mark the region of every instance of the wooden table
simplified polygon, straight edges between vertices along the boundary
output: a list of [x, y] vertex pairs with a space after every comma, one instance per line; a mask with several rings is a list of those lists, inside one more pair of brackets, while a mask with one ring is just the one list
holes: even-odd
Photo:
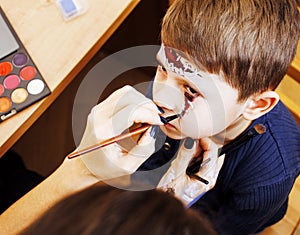
[[55, 0], [28, 0], [24, 1], [10, 0], [0, 0], [0, 5], [8, 17], [19, 37], [28, 51], [50, 88], [52, 93], [47, 97], [11, 118], [0, 124], [0, 157], [9, 149], [14, 145], [14, 144], [50, 105], [68, 85], [107, 40], [133, 9], [138, 4], [139, 0], [85, 0], [89, 6], [87, 12], [79, 17], [66, 22], [62, 17], [55, 3]]

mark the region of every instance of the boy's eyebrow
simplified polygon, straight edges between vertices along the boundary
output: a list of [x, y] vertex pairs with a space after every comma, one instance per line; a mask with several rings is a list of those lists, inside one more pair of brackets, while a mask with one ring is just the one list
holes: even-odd
[[[164, 59], [164, 56], [161, 55], [161, 48], [158, 53], [156, 55], [156, 59], [158, 63], [158, 65], [161, 65], [163, 67], [167, 67], [168, 69], [169, 65], [168, 62], [169, 64], [168, 57], [166, 62], [165, 60], [165, 64], [161, 59], [163, 57]], [[180, 55], [179, 56], [176, 52], [176, 55], [182, 59], [183, 59], [189, 64], [192, 69], [192, 70], [197, 71], [198, 71], [196, 76], [198, 76], [200, 78], [204, 78], [199, 72], [199, 71], [196, 66], [195, 66], [189, 62], [186, 58]], [[183, 74], [179, 76], [182, 76], [189, 79], [189, 80], [192, 79], [188, 77]], [[173, 71], [173, 72], [177, 73], [174, 71]], [[165, 53], [164, 51], [163, 53]], [[175, 66], [176, 68], [176, 65]]]

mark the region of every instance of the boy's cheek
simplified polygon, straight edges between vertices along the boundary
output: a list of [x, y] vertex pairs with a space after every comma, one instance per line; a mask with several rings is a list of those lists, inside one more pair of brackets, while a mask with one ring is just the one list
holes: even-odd
[[210, 134], [211, 124], [211, 119], [208, 114], [204, 110], [200, 113], [196, 107], [195, 109], [187, 111], [180, 121], [178, 129], [182, 134], [182, 135], [197, 139], [201, 138]]
[[199, 139], [204, 137], [208, 137], [220, 132], [224, 130], [225, 126], [224, 123], [221, 118], [218, 117], [219, 115], [212, 116], [211, 110], [209, 109], [208, 108], [207, 104], [202, 103], [204, 104], [197, 106], [192, 110], [188, 111], [186, 115], [182, 117], [181, 122], [181, 126], [180, 128], [183, 135], [188, 136], [195, 139]]
[[211, 136], [212, 134], [212, 132], [211, 123], [206, 121], [204, 122], [201, 121], [200, 123], [195, 122], [191, 123], [190, 122], [181, 124], [183, 125], [181, 129], [182, 135], [190, 137], [194, 139], [199, 139], [205, 137]]

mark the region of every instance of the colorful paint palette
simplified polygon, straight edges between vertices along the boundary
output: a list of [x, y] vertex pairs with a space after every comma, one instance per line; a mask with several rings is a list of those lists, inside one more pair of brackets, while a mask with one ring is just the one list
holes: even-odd
[[50, 90], [45, 81], [20, 40], [6, 17], [2, 9], [0, 7], [0, 82], [0, 123], [9, 117], [19, 112], [25, 108], [38, 101], [50, 94]]

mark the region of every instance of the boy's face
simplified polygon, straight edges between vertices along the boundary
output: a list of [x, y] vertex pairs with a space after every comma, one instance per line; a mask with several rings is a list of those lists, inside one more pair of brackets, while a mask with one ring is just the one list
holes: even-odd
[[203, 137], [212, 136], [224, 131], [227, 127], [232, 126], [239, 120], [244, 108], [244, 104], [237, 101], [238, 95], [238, 91], [230, 86], [218, 75], [209, 73], [199, 70], [191, 63], [173, 49], [162, 45], [157, 57], [159, 64], [156, 74], [153, 86], [153, 99], [156, 104], [162, 108], [164, 112], [163, 116], [181, 113], [183, 116], [162, 127], [162, 129], [170, 138], [180, 139], [186, 137], [190, 137], [195, 139], [199, 139]]

